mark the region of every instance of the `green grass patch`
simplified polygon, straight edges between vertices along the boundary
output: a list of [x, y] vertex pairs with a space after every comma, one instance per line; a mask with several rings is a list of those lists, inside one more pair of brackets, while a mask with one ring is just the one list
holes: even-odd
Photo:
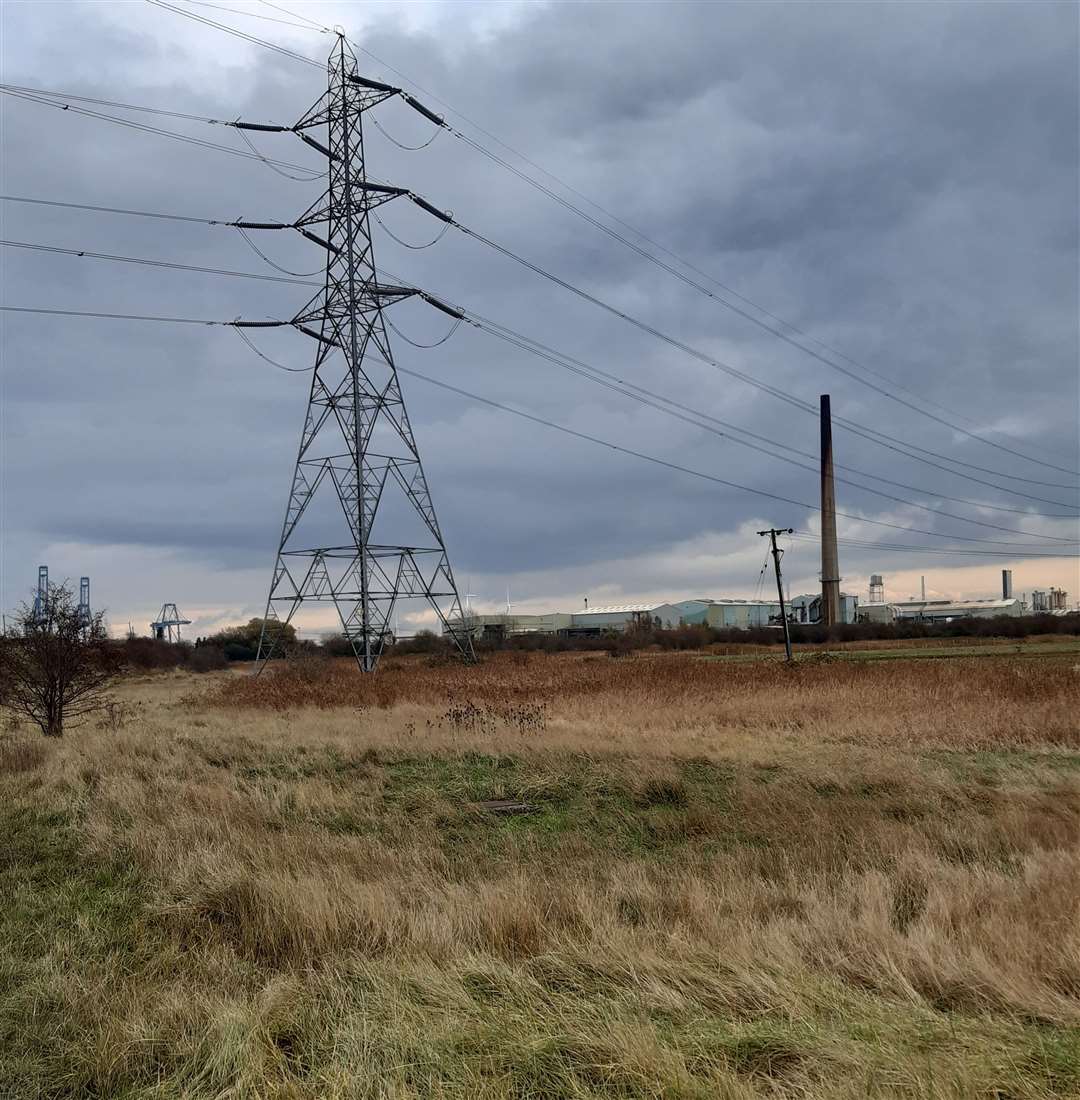
[[[0, 983], [0, 1096], [45, 1098], [73, 1094], [74, 1084], [56, 1073], [64, 1051], [78, 1047], [87, 1037], [70, 1009], [79, 998], [78, 979], [86, 970], [125, 972], [135, 963], [139, 950], [143, 905], [143, 888], [135, 868], [122, 856], [104, 862], [86, 858], [69, 813], [19, 805], [0, 807]], [[91, 1095], [88, 1082], [81, 1083], [85, 1095]]]

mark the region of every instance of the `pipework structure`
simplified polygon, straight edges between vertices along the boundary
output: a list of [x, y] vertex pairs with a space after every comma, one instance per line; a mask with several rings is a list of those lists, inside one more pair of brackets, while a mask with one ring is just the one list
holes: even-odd
[[[462, 607], [398, 379], [382, 309], [413, 294], [460, 321], [464, 315], [416, 289], [381, 283], [375, 266], [370, 211], [402, 195], [445, 222], [449, 216], [403, 188], [367, 181], [363, 129], [363, 113], [398, 94], [415, 109], [442, 122], [400, 89], [358, 76], [356, 58], [341, 34], [328, 61], [328, 90], [292, 128], [233, 122], [239, 128], [293, 132], [328, 160], [327, 191], [294, 223], [232, 223], [247, 229], [293, 228], [327, 252], [325, 286], [292, 320], [294, 327], [317, 341], [310, 392], [272, 577], [257, 657], [257, 672], [282, 648], [284, 628], [305, 603], [332, 603], [362, 671], [374, 672], [400, 602], [424, 601], [465, 658], [473, 657], [471, 635], [463, 629]], [[310, 133], [325, 127], [326, 145]]]

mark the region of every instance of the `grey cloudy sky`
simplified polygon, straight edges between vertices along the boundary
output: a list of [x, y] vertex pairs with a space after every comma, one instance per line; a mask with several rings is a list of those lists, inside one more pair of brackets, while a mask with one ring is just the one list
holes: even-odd
[[[1072, 3], [854, 4], [292, 4], [283, 6], [344, 30], [363, 47], [578, 190], [738, 293], [916, 393], [961, 426], [1067, 469], [1078, 469], [1078, 6]], [[179, 604], [203, 630], [262, 612], [309, 379], [273, 370], [226, 329], [4, 313], [2, 323], [0, 605], [10, 610], [31, 588], [39, 561], [60, 577], [89, 573], [114, 623], [144, 625], [165, 599]], [[573, 439], [404, 377], [403, 386], [458, 580], [481, 606], [559, 607], [633, 599], [752, 594], [765, 549], [755, 530], [774, 524], [816, 531], [813, 511], [752, 496]], [[1077, 478], [990, 448], [861, 386], [696, 293], [444, 132], [424, 151], [405, 152], [368, 124], [368, 173], [412, 188], [459, 219], [649, 323], [771, 385], [810, 402], [830, 391], [835, 414], [993, 473], [966, 472], [1068, 506], [1057, 508], [945, 473], [838, 430], [837, 460], [922, 490], [879, 489], [1031, 535], [998, 533], [839, 486], [844, 512], [936, 532], [1062, 548], [1035, 535], [1077, 536], [1078, 523], [1022, 513], [1078, 511]], [[146, 3], [5, 3], [0, 6], [2, 81], [216, 117], [292, 122], [320, 96], [319, 70]], [[5, 96], [1, 103], [3, 193], [216, 218], [289, 219], [318, 197], [319, 183], [283, 178], [265, 165]], [[816, 420], [618, 321], [452, 230], [431, 250], [408, 251], [378, 228], [377, 259], [390, 272], [682, 403], [813, 453]], [[399, 365], [670, 461], [812, 504], [817, 476], [659, 414], [464, 326], [436, 351], [395, 344]], [[302, 286], [175, 272], [1, 248], [0, 293], [5, 304], [213, 318], [290, 316], [312, 293]], [[274, 275], [233, 230], [0, 202], [2, 238]], [[1080, 598], [1076, 557], [934, 555], [850, 546], [841, 553], [846, 588], [860, 593], [874, 570], [896, 597], [914, 591], [920, 573], [933, 593], [995, 595], [999, 568], [1012, 565], [1018, 591], [1058, 583]], [[177, 5], [322, 59], [331, 36], [180, 1]], [[381, 127], [404, 145], [426, 142], [432, 126], [397, 100], [378, 109]], [[294, 234], [259, 239], [275, 262], [300, 273], [318, 268], [319, 251]], [[448, 319], [413, 301], [394, 308], [394, 323], [419, 343], [439, 338]], [[431, 240], [439, 225], [400, 202], [381, 210], [386, 228], [410, 243]], [[999, 550], [842, 520], [842, 538]], [[291, 332], [256, 335], [265, 354], [298, 367], [311, 361], [311, 342]], [[236, 130], [131, 113], [128, 117], [243, 149]], [[786, 561], [793, 591], [816, 586], [816, 546], [797, 540]], [[318, 157], [289, 135], [256, 135], [260, 152], [319, 169]], [[286, 20], [269, 6], [232, 0], [223, 7]], [[460, 129], [536, 174], [455, 114]], [[1012, 509], [1015, 513], [948, 503], [939, 493]], [[403, 82], [362, 53], [361, 72]]]

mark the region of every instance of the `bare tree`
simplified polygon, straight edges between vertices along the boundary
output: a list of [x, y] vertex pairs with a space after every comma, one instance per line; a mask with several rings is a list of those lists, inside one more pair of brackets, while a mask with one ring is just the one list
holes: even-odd
[[120, 653], [109, 642], [102, 612], [88, 613], [79, 608], [77, 599], [66, 585], [50, 585], [44, 604], [22, 604], [15, 617], [15, 625], [0, 636], [0, 706], [36, 723], [47, 737], [62, 737], [65, 723], [100, 709], [111, 700], [107, 691], [120, 671]]

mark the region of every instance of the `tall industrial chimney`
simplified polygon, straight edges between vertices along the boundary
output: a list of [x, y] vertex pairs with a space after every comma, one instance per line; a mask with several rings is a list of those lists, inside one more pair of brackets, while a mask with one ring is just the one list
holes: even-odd
[[1013, 598], [1012, 570], [1008, 569], [1002, 569], [1002, 599], [1009, 600]]
[[841, 620], [840, 586], [836, 526], [835, 493], [833, 461], [830, 396], [821, 394], [820, 402], [821, 522], [821, 567], [822, 601], [821, 622], [827, 626], [838, 624]]

